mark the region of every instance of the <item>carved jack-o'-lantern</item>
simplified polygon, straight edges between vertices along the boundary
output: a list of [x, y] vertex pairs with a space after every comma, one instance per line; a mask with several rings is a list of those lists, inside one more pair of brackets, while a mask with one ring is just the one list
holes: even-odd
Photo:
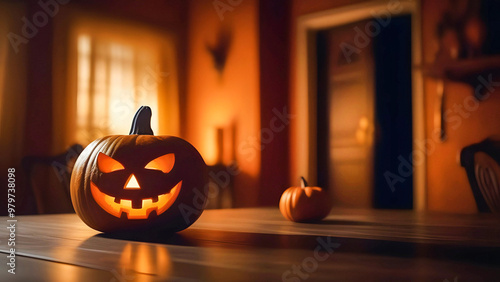
[[[151, 228], [174, 231], [185, 229], [200, 216], [199, 202], [195, 203], [194, 197], [201, 194], [208, 181], [206, 166], [202, 158], [196, 149], [183, 139], [170, 136], [154, 136], [150, 126], [151, 111], [149, 107], [141, 107], [134, 118], [130, 135], [117, 135], [100, 138], [88, 145], [76, 161], [71, 178], [71, 198], [76, 212], [85, 223], [95, 229], [106, 232], [125, 230], [142, 230]], [[198, 213], [188, 212], [194, 210]], [[193, 208], [194, 204], [199, 209]]]

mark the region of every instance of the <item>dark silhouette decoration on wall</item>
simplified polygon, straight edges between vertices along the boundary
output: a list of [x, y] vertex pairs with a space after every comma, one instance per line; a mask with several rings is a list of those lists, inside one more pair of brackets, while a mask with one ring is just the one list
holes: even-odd
[[214, 64], [215, 69], [220, 73], [222, 73], [224, 69], [229, 51], [232, 41], [232, 34], [228, 27], [221, 27], [218, 32], [215, 43], [213, 44], [206, 43], [206, 48], [212, 57]]

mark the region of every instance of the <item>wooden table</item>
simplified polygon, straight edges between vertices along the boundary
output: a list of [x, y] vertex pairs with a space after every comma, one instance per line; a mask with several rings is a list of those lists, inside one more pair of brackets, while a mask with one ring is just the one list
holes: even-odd
[[[114, 238], [90, 229], [74, 214], [18, 216], [16, 234], [16, 275], [8, 274], [5, 262], [9, 247], [5, 239], [10, 235], [6, 227], [0, 229], [2, 259], [0, 281], [200, 281], [439, 281], [500, 281], [500, 220], [491, 214], [471, 215], [453, 215], [432, 213], [420, 214], [409, 211], [357, 210], [334, 209], [329, 217], [320, 224], [293, 223], [285, 220], [276, 208], [255, 208], [251, 209], [207, 210], [192, 227], [173, 235], [161, 234], [148, 234], [133, 238]], [[2, 217], [5, 225], [8, 218]]]

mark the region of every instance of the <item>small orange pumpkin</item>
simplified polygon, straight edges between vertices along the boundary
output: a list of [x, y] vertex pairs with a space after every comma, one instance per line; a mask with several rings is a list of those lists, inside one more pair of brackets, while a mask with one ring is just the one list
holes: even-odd
[[301, 177], [301, 187], [291, 187], [284, 191], [280, 200], [279, 207], [282, 214], [286, 219], [297, 222], [308, 222], [321, 220], [329, 214], [331, 209], [331, 202], [328, 193], [320, 187], [309, 187], [305, 179]]

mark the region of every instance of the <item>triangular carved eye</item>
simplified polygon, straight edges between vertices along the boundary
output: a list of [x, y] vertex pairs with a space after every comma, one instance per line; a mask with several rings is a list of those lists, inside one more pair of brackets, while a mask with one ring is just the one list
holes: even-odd
[[155, 159], [149, 162], [145, 167], [146, 169], [155, 170], [159, 170], [165, 173], [167, 173], [171, 171], [175, 163], [175, 155], [172, 153], [168, 154], [166, 154]]
[[124, 167], [121, 163], [110, 157], [100, 152], [97, 159], [98, 165], [99, 170], [104, 173], [108, 173], [124, 169]]

